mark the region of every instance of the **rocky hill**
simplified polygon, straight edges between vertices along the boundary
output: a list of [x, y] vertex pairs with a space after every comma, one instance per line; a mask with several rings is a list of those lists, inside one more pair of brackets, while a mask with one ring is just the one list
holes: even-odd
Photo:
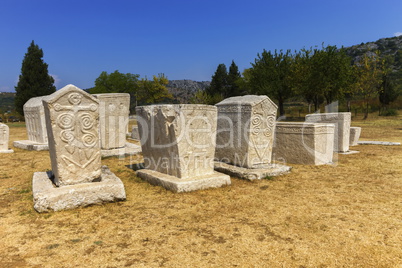
[[393, 71], [392, 75], [395, 80], [399, 80], [399, 84], [401, 84], [400, 79], [402, 79], [402, 35], [397, 37], [387, 38], [383, 38], [376, 41], [364, 43], [345, 48], [347, 54], [352, 57], [354, 62], [360, 58], [360, 57], [366, 53], [375, 53], [375, 51], [379, 51], [381, 58], [386, 58], [391, 59], [391, 67]]
[[182, 103], [188, 103], [190, 100], [198, 90], [204, 90], [210, 85], [210, 81], [204, 81], [200, 82], [191, 80], [170, 80], [167, 86], [167, 87], [169, 91], [174, 97], [177, 102]]

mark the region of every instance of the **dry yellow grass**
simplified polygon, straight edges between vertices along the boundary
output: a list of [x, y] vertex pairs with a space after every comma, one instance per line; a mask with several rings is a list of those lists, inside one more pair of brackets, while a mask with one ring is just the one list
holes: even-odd
[[[359, 146], [352, 149], [359, 150], [361, 154], [339, 155], [338, 164], [333, 166], [308, 166], [294, 165], [290, 174], [272, 179], [252, 182], [234, 179], [231, 186], [188, 193], [176, 194], [141, 181], [127, 165], [140, 162], [142, 157], [110, 158], [102, 160], [125, 184], [128, 201], [94, 206], [68, 211], [40, 214], [35, 212], [33, 208], [31, 184], [33, 172], [50, 170], [49, 152], [34, 152], [15, 149], [15, 154], [0, 154], [0, 267], [246, 267], [402, 267], [402, 146]], [[363, 127], [362, 140], [381, 140], [402, 142], [402, 117], [386, 118], [377, 118], [373, 115], [368, 121], [353, 121], [351, 125]], [[26, 139], [25, 128], [11, 125], [10, 147], [14, 140]]]

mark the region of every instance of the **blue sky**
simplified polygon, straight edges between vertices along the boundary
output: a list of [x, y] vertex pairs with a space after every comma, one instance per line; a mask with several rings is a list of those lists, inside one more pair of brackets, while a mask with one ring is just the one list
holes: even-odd
[[331, 1], [317, 0], [283, 0], [279, 1], [247, 0], [172, 0], [168, 1], [156, 0], [115, 0], [111, 1], [67, 0], [0, 0], [0, 91], [14, 91], [21, 69], [22, 60], [32, 40], [44, 50], [44, 60], [49, 66], [49, 73], [55, 77], [58, 89], [70, 83], [84, 89], [91, 87], [102, 71], [112, 72], [116, 70], [125, 73], [132, 73], [149, 78], [163, 72], [170, 80], [179, 79], [189, 79], [199, 81], [210, 80], [219, 63], [224, 63], [228, 67], [233, 59], [241, 71], [248, 67], [262, 50], [284, 49], [299, 50], [304, 47], [325, 45], [348, 46], [394, 36], [402, 33], [402, 1], [344, 0]]

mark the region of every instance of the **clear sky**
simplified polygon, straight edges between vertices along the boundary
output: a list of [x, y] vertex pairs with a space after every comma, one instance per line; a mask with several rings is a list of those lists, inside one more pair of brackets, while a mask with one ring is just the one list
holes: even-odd
[[257, 55], [264, 50], [299, 50], [306, 47], [326, 45], [349, 46], [402, 34], [402, 0], [277, 0], [113, 0], [0, 0], [0, 91], [14, 91], [21, 69], [22, 60], [32, 40], [44, 50], [44, 60], [49, 66], [49, 73], [55, 77], [57, 89], [71, 83], [83, 89], [92, 87], [96, 78], [104, 71], [109, 73], [117, 70], [123, 73], [131, 73], [150, 78], [159, 73], [164, 73], [170, 80], [185, 79], [200, 81], [210, 80], [219, 63], [224, 63], [228, 68], [233, 59], [241, 71], [250, 67]]

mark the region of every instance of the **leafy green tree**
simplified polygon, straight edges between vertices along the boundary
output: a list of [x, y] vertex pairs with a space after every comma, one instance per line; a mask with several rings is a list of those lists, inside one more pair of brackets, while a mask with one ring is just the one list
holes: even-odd
[[364, 104], [364, 118], [362, 119], [367, 119], [369, 111], [369, 103], [371, 99], [375, 96], [379, 94], [380, 86], [382, 82], [383, 68], [383, 63], [379, 56], [378, 52], [374, 53], [370, 52], [365, 54], [356, 62], [354, 66], [355, 82], [354, 86], [356, 93], [362, 96]]
[[22, 62], [21, 72], [17, 86], [15, 88], [16, 93], [15, 100], [15, 104], [16, 110], [20, 115], [24, 115], [23, 109], [23, 105], [31, 98], [35, 97], [48, 95], [54, 93], [56, 90], [53, 77], [48, 74], [48, 66], [43, 60], [43, 50], [37, 45], [32, 41], [24, 58]]
[[382, 76], [382, 80], [381, 87], [379, 91], [379, 100], [382, 106], [382, 109], [380, 109], [380, 113], [385, 110], [387, 106], [398, 98], [399, 94], [396, 89], [394, 82], [390, 79], [390, 77], [388, 73], [384, 73]]
[[172, 94], [170, 94], [166, 87], [169, 81], [162, 73], [157, 76], [153, 76], [153, 80], [149, 80], [146, 78], [142, 78], [139, 82], [139, 87], [137, 96], [139, 105], [144, 105], [158, 103], [168, 103], [172, 102], [173, 98]]
[[273, 99], [277, 100], [279, 108], [279, 115], [285, 115], [284, 102], [288, 99], [293, 96], [292, 83], [291, 85], [292, 66], [294, 59], [289, 49], [284, 53], [282, 50], [272, 53], [269, 51], [264, 50], [261, 54], [260, 53], [252, 64], [251, 75], [249, 83], [253, 93], [262, 94], [266, 95]]
[[227, 86], [226, 91], [225, 98], [235, 96], [239, 96], [244, 94], [242, 93], [240, 85], [241, 75], [239, 71], [238, 67], [233, 60], [232, 60], [227, 77]]
[[112, 73], [108, 74], [107, 72], [103, 71], [95, 81], [95, 86], [89, 90], [91, 94], [110, 93], [130, 93], [130, 111], [134, 112], [136, 104], [138, 87], [139, 87], [139, 75], [137, 74], [125, 73], [127, 74], [121, 73], [117, 70]]

